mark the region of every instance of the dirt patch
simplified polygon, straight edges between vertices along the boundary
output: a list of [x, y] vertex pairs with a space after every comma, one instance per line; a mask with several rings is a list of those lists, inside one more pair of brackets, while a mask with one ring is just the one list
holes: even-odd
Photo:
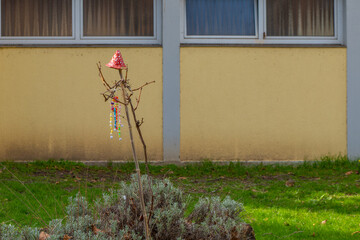
[[115, 182], [120, 181], [129, 180], [130, 178], [129, 174], [114, 171], [96, 170], [87, 170], [77, 171], [75, 170], [58, 169], [54, 170], [41, 170], [33, 172], [32, 175], [36, 177], [46, 177], [50, 183], [57, 183], [66, 179], [71, 179], [77, 182], [89, 182], [93, 183], [100, 182]]

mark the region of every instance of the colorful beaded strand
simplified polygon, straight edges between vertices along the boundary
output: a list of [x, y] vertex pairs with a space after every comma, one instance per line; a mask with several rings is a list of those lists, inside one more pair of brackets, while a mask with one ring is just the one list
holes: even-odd
[[119, 105], [118, 108], [118, 131], [117, 129], [118, 133], [118, 136], [119, 140], [122, 140], [121, 135], [121, 126], [122, 128], [121, 119], [121, 114], [120, 116], [121, 110], [121, 105]]
[[115, 132], [117, 129], [117, 117], [116, 110], [116, 106], [114, 106], [113, 108], [113, 112], [114, 124], [114, 128], [113, 126]]
[[121, 106], [118, 101], [117, 102], [118, 97], [113, 97], [115, 98], [111, 100], [110, 108], [111, 106], [110, 117], [110, 136], [111, 140], [113, 137], [113, 133], [114, 131], [118, 132], [118, 136], [119, 140], [122, 140], [121, 135], [121, 127], [123, 127], [123, 125], [121, 123]]
[[[110, 125], [110, 139], [114, 138], [113, 137], [113, 135], [111, 134], [113, 134], [112, 119], [112, 109], [111, 109], [110, 114], [109, 127]], [[112, 103], [111, 101], [110, 108], [113, 108], [112, 107]]]

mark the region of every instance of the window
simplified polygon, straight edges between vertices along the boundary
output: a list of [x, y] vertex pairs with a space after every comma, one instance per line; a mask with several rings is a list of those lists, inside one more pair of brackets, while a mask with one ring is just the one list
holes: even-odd
[[17, 0], [1, 0], [1, 36], [14, 37], [27, 37], [34, 36], [43, 37], [54, 36], [52, 37], [61, 36], [72, 36], [72, 0], [55, 0], [51, 1], [37, 0], [29, 0], [25, 1]]
[[0, 44], [120, 44], [160, 44], [160, 32], [161, 0], [0, 0], [1, 11], [0, 24]]
[[153, 36], [154, 33], [153, 28], [154, 23], [153, 20], [153, 0], [83, 0], [83, 13], [84, 19], [83, 30], [84, 36]]
[[267, 33], [268, 36], [313, 36], [334, 37], [334, 0], [267, 0], [266, 11]]
[[215, 36], [255, 36], [256, 26], [255, 0], [230, 0], [226, 1], [222, 0], [186, 0], [186, 27], [188, 36], [204, 36], [208, 35]]
[[261, 44], [342, 44], [342, 9], [344, 2], [343, 0], [183, 0], [182, 15], [182, 43], [208, 44], [236, 43]]

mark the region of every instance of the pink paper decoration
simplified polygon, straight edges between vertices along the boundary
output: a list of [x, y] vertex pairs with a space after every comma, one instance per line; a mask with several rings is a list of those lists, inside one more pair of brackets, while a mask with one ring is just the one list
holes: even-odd
[[115, 54], [113, 56], [110, 62], [107, 64], [105, 65], [111, 68], [118, 69], [127, 69], [127, 67], [124, 62], [123, 58], [119, 50], [117, 50]]

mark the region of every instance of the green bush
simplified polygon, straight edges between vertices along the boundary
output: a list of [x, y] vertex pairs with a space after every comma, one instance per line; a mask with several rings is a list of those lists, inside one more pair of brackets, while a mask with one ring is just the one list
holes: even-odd
[[[179, 239], [191, 240], [204, 239], [251, 239], [247, 233], [249, 226], [243, 223], [240, 217], [243, 208], [241, 204], [227, 197], [223, 200], [217, 197], [211, 198], [200, 198], [193, 211], [187, 218], [184, 214], [187, 200], [180, 189], [176, 188], [169, 180], [153, 180], [147, 176], [143, 176], [142, 180], [147, 213], [148, 213], [152, 240]], [[49, 235], [48, 240], [63, 239], [67, 236], [77, 240], [87, 239], [108, 240], [116, 239], [127, 240], [140, 240], [145, 239], [143, 218], [138, 194], [138, 185], [134, 174], [129, 185], [123, 182], [118, 190], [113, 189], [106, 193], [90, 207], [85, 198], [79, 194], [69, 200], [69, 204], [66, 208], [67, 215], [65, 219], [53, 219], [44, 230]], [[40, 229], [28, 227], [20, 228], [3, 224], [0, 229], [0, 239], [4, 240], [23, 239], [39, 239]], [[250, 235], [253, 236], [252, 229]]]

